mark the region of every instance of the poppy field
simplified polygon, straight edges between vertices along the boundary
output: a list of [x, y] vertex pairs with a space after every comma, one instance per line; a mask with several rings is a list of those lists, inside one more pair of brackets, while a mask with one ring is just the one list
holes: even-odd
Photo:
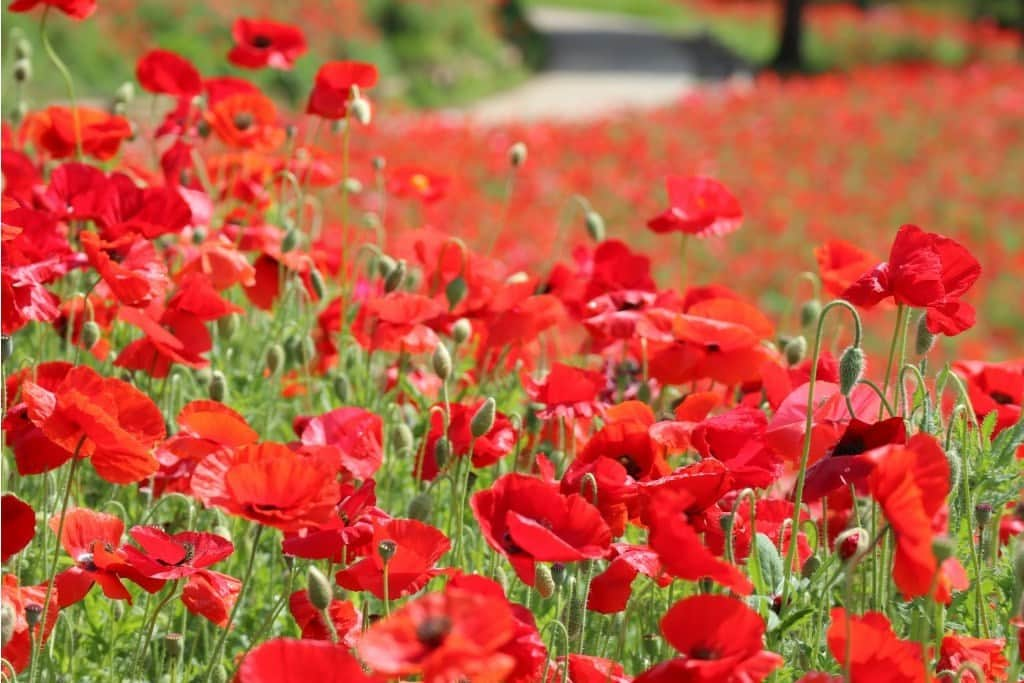
[[[705, 87], [669, 107], [578, 122], [483, 125], [464, 114], [413, 112], [375, 96], [383, 80], [372, 62], [321, 61], [297, 111], [284, 107], [245, 76], [317, 61], [300, 25], [239, 17], [222, 70], [211, 76], [160, 44], [128, 57], [136, 73], [107, 106], [75, 97], [75, 68], [48, 37], [49, 22], [89, 23], [104, 9], [93, 0], [15, 0], [8, 9], [39, 21], [41, 50], [15, 39], [4, 76], [14, 79], [16, 106], [3, 103], [2, 288], [3, 375], [2, 680], [297, 683], [309, 681], [865, 683], [1021, 681], [1024, 650], [1024, 298], [1018, 274], [1024, 266], [1024, 64], [998, 49], [955, 68], [927, 63], [859, 66], [849, 72]], [[42, 73], [66, 87], [67, 97], [37, 102], [33, 88]]]

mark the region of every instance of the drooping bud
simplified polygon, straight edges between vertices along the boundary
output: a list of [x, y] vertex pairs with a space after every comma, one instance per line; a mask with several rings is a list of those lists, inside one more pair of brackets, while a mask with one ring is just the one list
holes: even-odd
[[411, 499], [408, 506], [407, 513], [408, 517], [423, 522], [427, 522], [431, 516], [433, 505], [433, 499], [429, 492], [424, 491], [418, 494]]
[[933, 539], [932, 544], [932, 551], [938, 564], [942, 564], [947, 559], [953, 556], [956, 550], [954, 541], [948, 537], [944, 536], [938, 536]]
[[326, 284], [322, 274], [319, 269], [313, 268], [309, 272], [311, 288], [318, 299], [324, 299], [326, 295]]
[[209, 683], [228, 683], [228, 674], [226, 668], [221, 664], [216, 664], [209, 674]]
[[393, 428], [391, 436], [394, 443], [395, 450], [399, 452], [410, 452], [414, 444], [414, 438], [411, 430], [407, 424], [400, 422]]
[[450, 459], [451, 455], [451, 445], [450, 441], [446, 436], [442, 436], [435, 442], [434, 451], [435, 460], [439, 469], [443, 469]]
[[281, 244], [280, 249], [282, 253], [286, 253], [295, 249], [298, 245], [300, 236], [298, 230], [293, 227], [286, 232]]
[[524, 143], [520, 141], [515, 143], [509, 148], [508, 153], [509, 162], [513, 168], [519, 168], [526, 162], [528, 149]]
[[13, 68], [13, 74], [14, 80], [18, 83], [24, 84], [31, 80], [32, 74], [32, 67], [31, 62], [27, 59], [19, 59], [15, 61]]
[[840, 390], [842, 394], [848, 396], [856, 385], [863, 375], [865, 364], [865, 356], [863, 350], [858, 346], [849, 346], [842, 353], [839, 364]]
[[81, 331], [81, 340], [83, 345], [86, 350], [90, 350], [94, 348], [99, 341], [102, 335], [100, 327], [94, 320], [89, 320], [83, 323]]
[[330, 582], [326, 576], [316, 566], [311, 566], [308, 571], [307, 576], [307, 594], [312, 605], [318, 610], [324, 610], [329, 607], [332, 599], [332, 591]]
[[333, 387], [336, 395], [342, 403], [347, 403], [350, 396], [350, 383], [348, 379], [345, 375], [337, 375], [334, 380]]
[[452, 328], [452, 337], [456, 344], [463, 344], [472, 336], [472, 324], [467, 318], [461, 318], [455, 322]]
[[535, 587], [539, 595], [545, 599], [550, 598], [554, 593], [556, 587], [551, 570], [547, 564], [537, 563], [535, 571]]
[[407, 265], [405, 260], [399, 259], [395, 264], [395, 266], [387, 276], [385, 280], [385, 291], [389, 293], [394, 291], [400, 288], [404, 281], [407, 273]]
[[219, 370], [215, 370], [211, 374], [208, 390], [210, 399], [219, 402], [223, 402], [227, 394], [227, 380], [223, 373]]
[[397, 550], [397, 544], [394, 540], [386, 539], [379, 542], [377, 550], [378, 554], [383, 562], [387, 564], [394, 556]]
[[494, 427], [496, 408], [495, 400], [489, 396], [478, 409], [471, 419], [470, 427], [471, 435], [475, 438], [479, 438], [487, 434]]
[[821, 313], [822, 307], [821, 302], [817, 299], [812, 299], [807, 301], [801, 306], [800, 313], [800, 323], [802, 328], [808, 328], [817, 321]]
[[605, 225], [602, 215], [593, 210], [588, 210], [585, 215], [585, 226], [588, 234], [592, 240], [599, 243], [605, 241], [606, 231]]
[[280, 344], [275, 343], [268, 347], [265, 358], [266, 366], [271, 375], [275, 375], [284, 365], [285, 357], [284, 351]]
[[368, 125], [372, 118], [372, 111], [369, 101], [358, 95], [351, 101], [350, 106], [353, 117], [362, 125]]
[[434, 351], [432, 357], [432, 366], [435, 373], [442, 381], [447, 381], [452, 373], [452, 358], [447, 348], [443, 342], [439, 342]]
[[791, 366], [796, 365], [802, 361], [806, 354], [807, 348], [807, 343], [806, 339], [802, 334], [792, 338], [784, 347], [784, 352], [787, 362]]
[[457, 276], [446, 285], [445, 290], [445, 295], [451, 309], [458, 305], [465, 297], [468, 291], [467, 283], [463, 277]]
[[847, 530], [839, 534], [835, 541], [834, 547], [840, 558], [845, 562], [859, 560], [867, 550], [868, 544], [868, 533], [862, 528], [856, 527]]
[[345, 179], [343, 185], [344, 189], [347, 194], [360, 194], [363, 190], [363, 183], [358, 178], [350, 177]]
[[397, 265], [395, 259], [385, 254], [381, 254], [377, 260], [377, 266], [379, 275], [386, 280]]
[[918, 318], [915, 337], [915, 351], [917, 355], [922, 356], [926, 355], [933, 347], [937, 336], [929, 330], [927, 326], [927, 315], [923, 314]]

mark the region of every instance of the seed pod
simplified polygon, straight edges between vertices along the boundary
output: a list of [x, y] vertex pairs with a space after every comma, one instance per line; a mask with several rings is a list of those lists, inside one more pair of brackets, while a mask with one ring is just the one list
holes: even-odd
[[461, 318], [456, 321], [452, 328], [452, 337], [456, 344], [463, 344], [472, 336], [472, 323], [466, 318]]
[[535, 587], [539, 595], [545, 599], [550, 598], [554, 593], [556, 586], [550, 569], [548, 565], [541, 563], [537, 563], [535, 571]]
[[495, 400], [489, 396], [478, 409], [471, 419], [470, 427], [471, 435], [475, 438], [479, 438], [485, 435], [493, 428], [495, 420], [496, 406]]
[[798, 335], [790, 340], [784, 347], [784, 352], [787, 362], [791, 366], [796, 365], [802, 361], [806, 354], [807, 348], [807, 343], [806, 338], [802, 335]]
[[445, 436], [441, 436], [435, 443], [434, 452], [435, 460], [439, 469], [443, 469], [450, 459], [451, 455], [451, 447], [450, 440]]
[[316, 566], [311, 566], [308, 571], [307, 576], [307, 594], [312, 605], [318, 610], [326, 610], [330, 605], [332, 598], [332, 594], [331, 585], [327, 577]]
[[372, 111], [369, 102], [364, 98], [360, 96], [353, 99], [350, 106], [353, 117], [362, 125], [368, 125], [372, 118]]
[[400, 288], [404, 281], [407, 273], [407, 265], [404, 259], [399, 259], [395, 264], [395, 266], [386, 277], [385, 282], [385, 291], [389, 293], [394, 291]]
[[435, 348], [432, 357], [432, 366], [435, 373], [442, 381], [448, 380], [452, 373], [452, 361], [451, 356], [447, 348], [443, 342], [439, 342]]
[[865, 365], [865, 356], [863, 350], [858, 346], [849, 346], [842, 353], [839, 364], [840, 390], [842, 394], [848, 396], [863, 374]]
[[974, 508], [975, 522], [978, 527], [982, 527], [986, 526], [991, 518], [993, 508], [991, 504], [985, 503], [977, 503]]
[[528, 151], [525, 143], [520, 141], [513, 144], [509, 149], [508, 154], [509, 162], [513, 168], [518, 168], [524, 165], [527, 159]]
[[342, 403], [347, 403], [350, 395], [350, 383], [345, 375], [337, 375], [334, 380], [333, 387], [336, 395]]
[[266, 366], [271, 375], [276, 375], [279, 370], [283, 367], [285, 360], [285, 352], [280, 344], [275, 343], [268, 347], [265, 358]]
[[599, 243], [605, 241], [606, 231], [605, 225], [602, 215], [593, 210], [588, 210], [585, 215], [585, 226], [588, 234], [592, 240]]
[[414, 445], [414, 438], [411, 430], [407, 424], [400, 422], [393, 428], [391, 436], [394, 443], [395, 450], [402, 452], [410, 452]]
[[322, 274], [317, 268], [312, 268], [309, 274], [311, 287], [317, 299], [324, 299], [326, 295], [326, 284]]
[[13, 69], [13, 75], [15, 82], [23, 84], [29, 82], [32, 76], [32, 62], [25, 58], [16, 60]]
[[379, 542], [377, 550], [382, 561], [386, 564], [390, 561], [397, 551], [397, 545], [395, 541], [388, 539], [386, 539]]
[[407, 510], [408, 517], [423, 522], [428, 521], [431, 515], [433, 506], [433, 499], [429, 492], [424, 491], [413, 497], [410, 501]]
[[938, 564], [942, 564], [947, 559], [953, 556], [956, 549], [955, 544], [949, 537], [939, 536], [932, 539], [932, 551]]
[[240, 327], [240, 323], [239, 316], [235, 314], [229, 314], [218, 319], [217, 320], [217, 327], [219, 335], [224, 338], [228, 338], [233, 337]]
[[807, 301], [801, 306], [800, 313], [800, 323], [802, 328], [808, 328], [818, 320], [822, 310], [822, 303], [817, 299], [812, 299]]
[[176, 659], [182, 652], [182, 647], [183, 635], [180, 633], [167, 633], [164, 637], [164, 646], [166, 654], [169, 658]]
[[923, 314], [918, 318], [915, 337], [915, 351], [917, 355], [922, 356], [926, 355], [933, 347], [935, 343], [936, 337], [927, 327], [927, 315]]
[[221, 403], [225, 400], [227, 393], [227, 381], [223, 373], [219, 369], [212, 372], [208, 390], [210, 399]]
[[31, 603], [24, 606], [25, 616], [26, 621], [29, 627], [35, 627], [41, 621], [43, 609], [42, 605], [34, 603]]

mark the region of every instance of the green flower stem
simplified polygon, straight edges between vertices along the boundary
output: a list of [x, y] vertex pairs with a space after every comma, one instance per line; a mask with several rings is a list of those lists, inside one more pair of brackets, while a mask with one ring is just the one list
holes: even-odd
[[150, 617], [142, 638], [134, 656], [130, 670], [130, 678], [134, 679], [138, 672], [147, 650], [153, 634], [158, 617], [162, 609], [173, 599], [177, 597], [181, 579], [178, 579], [171, 582], [171, 588], [160, 602], [158, 603]]
[[46, 28], [52, 5], [46, 3], [40, 24], [40, 32], [41, 42], [51, 62], [61, 74], [66, 86], [72, 111], [75, 139], [76, 159], [81, 162], [84, 156], [82, 146], [81, 128], [73, 79], [66, 65], [56, 52], [52, 45]]

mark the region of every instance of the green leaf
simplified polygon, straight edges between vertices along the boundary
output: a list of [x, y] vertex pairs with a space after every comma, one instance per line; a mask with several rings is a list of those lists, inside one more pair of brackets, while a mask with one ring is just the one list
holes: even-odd
[[754, 550], [761, 579], [766, 592], [775, 592], [781, 589], [784, 575], [783, 566], [783, 560], [778, 550], [770, 538], [764, 534], [756, 533], [754, 540]]
[[1001, 432], [992, 444], [992, 452], [994, 453], [996, 462], [1005, 465], [1011, 460], [1016, 449], [1020, 445], [1024, 442], [1024, 417], [1012, 427], [1005, 429]]

